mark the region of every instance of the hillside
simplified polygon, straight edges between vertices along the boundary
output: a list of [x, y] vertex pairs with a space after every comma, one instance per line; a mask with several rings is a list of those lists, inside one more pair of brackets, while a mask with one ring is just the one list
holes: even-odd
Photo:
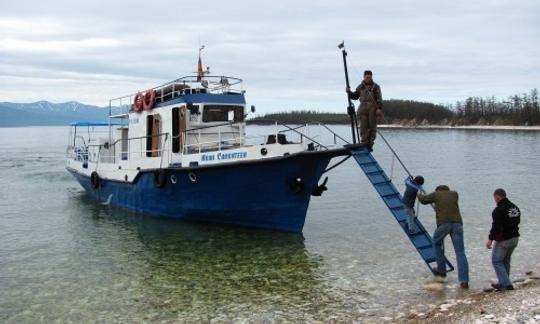
[[46, 101], [40, 101], [32, 103], [20, 103], [0, 102], [0, 127], [27, 126], [64, 125], [68, 124], [75, 121], [91, 121], [102, 122], [107, 120], [108, 114], [108, 108], [104, 108], [95, 106], [87, 105], [72, 101], [64, 103], [53, 103]]
[[[383, 101], [385, 119], [384, 123], [388, 124], [409, 126], [422, 125], [440, 125], [451, 126], [484, 125], [533, 126], [540, 125], [540, 110], [537, 89], [533, 89], [528, 93], [517, 94], [501, 100], [491, 97], [486, 98], [470, 97], [453, 105], [445, 106], [426, 102], [392, 99]], [[32, 103], [18, 103], [0, 102], [0, 127], [55, 125], [66, 125], [75, 121], [87, 121], [102, 122], [107, 121], [108, 113], [108, 108], [87, 105], [73, 101], [57, 104], [45, 101], [40, 101]], [[344, 113], [333, 113], [308, 110], [289, 110], [282, 112], [272, 113], [250, 119], [246, 122], [253, 124], [270, 124], [276, 121], [289, 124], [301, 124], [315, 122], [321, 122], [327, 124], [349, 124], [349, 117]]]
[[[498, 100], [494, 97], [483, 98], [477, 97], [469, 97], [463, 101], [459, 101], [453, 106], [446, 106], [425, 102], [392, 99], [383, 101], [384, 123], [388, 124], [405, 126], [428, 125], [460, 126], [477, 125], [486, 126], [490, 125], [525, 126], [540, 126], [540, 108], [537, 89], [532, 89], [529, 93], [525, 93], [513, 95], [503, 100]], [[256, 124], [270, 124], [276, 121], [288, 124], [301, 124], [315, 122], [321, 122], [327, 124], [347, 124], [351, 121], [346, 113], [330, 113], [306, 110], [272, 113], [250, 119], [247, 123]]]
[[[394, 124], [399, 124], [403, 122], [413, 122], [435, 124], [444, 124], [455, 117], [455, 112], [451, 109], [445, 106], [422, 102], [407, 100], [392, 100], [383, 100], [385, 119], [385, 123]], [[269, 124], [275, 121], [290, 124], [298, 124], [315, 122], [319, 122], [327, 124], [346, 124], [350, 123], [349, 116], [345, 113], [330, 113], [305, 110], [299, 111], [281, 112], [268, 114], [251, 119], [247, 122], [254, 124]]]

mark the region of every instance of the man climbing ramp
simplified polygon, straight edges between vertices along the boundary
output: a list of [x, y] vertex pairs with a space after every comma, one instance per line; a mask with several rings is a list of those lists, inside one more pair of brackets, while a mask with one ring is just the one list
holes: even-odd
[[346, 91], [350, 99], [355, 100], [360, 99], [360, 104], [357, 113], [358, 119], [360, 119], [360, 127], [361, 143], [365, 144], [368, 148], [368, 150], [372, 151], [377, 131], [377, 117], [382, 117], [382, 96], [380, 86], [374, 82], [372, 77], [373, 75], [371, 70], [365, 70], [363, 80], [353, 93], [347, 86]]
[[417, 196], [418, 191], [423, 191], [421, 186], [424, 184], [424, 179], [422, 176], [418, 176], [414, 177], [410, 176], [405, 179], [405, 183], [406, 189], [404, 193], [402, 198], [402, 202], [407, 213], [407, 221], [408, 229], [410, 234], [414, 234], [418, 231], [415, 225], [414, 226], [416, 216], [415, 214], [414, 207]]
[[439, 277], [446, 277], [446, 263], [443, 249], [444, 239], [447, 235], [450, 235], [454, 248], [458, 265], [458, 277], [461, 288], [468, 289], [469, 276], [468, 263], [465, 251], [463, 233], [463, 224], [458, 202], [458, 192], [451, 190], [447, 185], [439, 185], [434, 192], [429, 194], [417, 193], [417, 197], [422, 204], [434, 204], [434, 208], [436, 213], [436, 221], [437, 227], [433, 235], [433, 247], [437, 264], [437, 270], [434, 274]]

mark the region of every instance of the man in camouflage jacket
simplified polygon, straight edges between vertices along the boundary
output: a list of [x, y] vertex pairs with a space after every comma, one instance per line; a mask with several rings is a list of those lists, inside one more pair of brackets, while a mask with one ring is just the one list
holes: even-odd
[[366, 145], [371, 152], [376, 137], [377, 127], [377, 118], [378, 116], [382, 117], [382, 96], [380, 86], [372, 80], [372, 71], [368, 70], [364, 72], [364, 78], [361, 84], [356, 89], [353, 93], [348, 87], [346, 91], [351, 99], [354, 100], [360, 99], [360, 104], [357, 113], [358, 118], [360, 121], [360, 128], [361, 142]]

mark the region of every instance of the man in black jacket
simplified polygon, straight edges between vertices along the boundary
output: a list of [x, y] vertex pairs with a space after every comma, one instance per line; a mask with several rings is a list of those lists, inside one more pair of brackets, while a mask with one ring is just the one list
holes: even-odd
[[500, 291], [505, 290], [514, 290], [513, 286], [509, 277], [510, 273], [510, 268], [511, 256], [518, 243], [519, 235], [520, 209], [515, 205], [506, 197], [506, 193], [504, 189], [496, 189], [494, 193], [494, 199], [498, 206], [493, 210], [492, 215], [493, 221], [491, 230], [486, 245], [488, 249], [492, 248], [493, 241], [495, 241], [492, 254], [492, 263], [498, 279], [498, 283], [491, 286]]

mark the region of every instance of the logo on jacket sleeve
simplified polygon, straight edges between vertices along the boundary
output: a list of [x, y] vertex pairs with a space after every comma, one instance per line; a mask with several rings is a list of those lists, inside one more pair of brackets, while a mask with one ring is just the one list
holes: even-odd
[[511, 218], [519, 217], [520, 215], [520, 211], [515, 207], [513, 207], [508, 210], [508, 217]]

